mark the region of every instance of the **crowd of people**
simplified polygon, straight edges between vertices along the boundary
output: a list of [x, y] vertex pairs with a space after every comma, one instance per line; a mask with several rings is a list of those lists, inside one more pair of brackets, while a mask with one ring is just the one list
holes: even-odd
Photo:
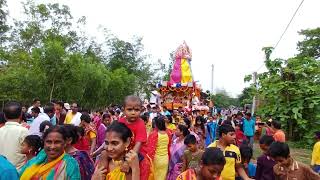
[[[171, 111], [166, 108], [152, 104], [144, 105], [138, 96], [127, 96], [122, 106], [110, 106], [105, 109], [90, 111], [82, 108], [75, 102], [70, 104], [59, 101], [53, 101], [42, 107], [39, 99], [35, 99], [31, 107], [26, 107], [15, 101], [6, 102], [3, 113], [0, 113], [0, 180], [8, 179], [13, 180], [17, 179], [28, 180], [44, 179], [53, 180], [68, 179], [81, 180], [125, 180], [233, 180], [237, 179], [248, 180], [252, 179], [263, 180], [287, 180], [291, 179], [304, 180], [320, 180], [320, 132], [316, 133], [317, 141], [313, 148], [311, 166], [298, 162], [291, 156], [284, 132], [281, 128], [281, 123], [269, 117], [264, 123], [259, 116], [252, 117], [251, 113], [239, 110], [216, 111], [212, 110], [205, 113], [196, 110], [192, 111], [182, 108]], [[262, 152], [255, 162], [253, 160], [254, 142], [257, 138]], [[261, 130], [257, 137], [258, 125]]]

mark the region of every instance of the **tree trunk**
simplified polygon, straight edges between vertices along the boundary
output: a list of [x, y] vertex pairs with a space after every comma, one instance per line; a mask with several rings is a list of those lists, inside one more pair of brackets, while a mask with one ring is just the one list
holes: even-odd
[[50, 98], [49, 101], [51, 102], [54, 89], [55, 83], [55, 79], [53, 79], [53, 82], [50, 94]]

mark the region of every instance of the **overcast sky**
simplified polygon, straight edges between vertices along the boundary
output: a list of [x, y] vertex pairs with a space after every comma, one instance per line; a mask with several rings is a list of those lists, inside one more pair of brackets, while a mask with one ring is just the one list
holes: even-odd
[[[129, 40], [135, 35], [143, 37], [146, 52], [152, 55], [153, 60], [159, 59], [168, 64], [169, 53], [185, 40], [193, 51], [192, 69], [195, 80], [199, 81], [204, 90], [211, 89], [211, 64], [214, 64], [214, 89], [224, 89], [234, 96], [238, 95], [246, 85], [243, 80], [244, 76], [255, 71], [263, 64], [264, 56], [261, 50], [263, 46], [274, 46], [285, 28], [301, 0], [186, 0], [60, 0], [36, 0], [36, 2], [57, 2], [69, 6], [74, 17], [87, 16], [87, 32], [92, 36], [96, 35], [100, 24], [122, 39]], [[303, 4], [282, 40], [274, 52], [272, 57], [288, 58], [297, 53], [296, 48], [297, 41], [303, 39], [296, 33], [302, 29], [315, 28], [320, 25], [320, 0], [306, 0]], [[21, 17], [21, 0], [8, 0], [9, 11], [12, 17]], [[265, 71], [264, 67], [257, 72]]]

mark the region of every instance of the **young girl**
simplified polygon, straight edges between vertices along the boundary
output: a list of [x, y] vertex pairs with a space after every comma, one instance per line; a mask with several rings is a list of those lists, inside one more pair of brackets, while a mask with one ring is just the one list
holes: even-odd
[[226, 162], [223, 152], [218, 148], [206, 148], [206, 149], [202, 156], [201, 161], [199, 168], [193, 169], [189, 169], [184, 172], [177, 177], [177, 180], [219, 180], [223, 179], [220, 176]]
[[91, 154], [96, 150], [97, 136], [97, 132], [96, 128], [92, 122], [90, 116], [87, 114], [82, 114], [80, 118], [81, 121], [80, 126], [84, 128], [85, 130], [85, 135], [87, 139], [88, 139], [90, 143], [89, 148], [88, 146], [89, 152], [87, 153]]
[[73, 146], [78, 140], [79, 136], [77, 130], [77, 129], [74, 125], [70, 124], [65, 124], [64, 127], [66, 131], [65, 133], [67, 138], [66, 143], [65, 152], [72, 156], [78, 163], [80, 171], [81, 179], [85, 180], [87, 179], [91, 179], [92, 175], [94, 171], [94, 164], [92, 160], [90, 158], [86, 151], [82, 151], [77, 149], [74, 147]]
[[42, 142], [41, 138], [37, 135], [29, 135], [27, 136], [26, 136], [22, 144], [21, 151], [21, 153], [26, 155], [27, 159], [26, 162], [35, 157], [42, 148]]
[[[139, 162], [137, 153], [132, 150], [130, 151], [127, 150], [131, 142], [131, 139], [133, 135], [130, 129], [125, 125], [123, 123], [113, 122], [108, 128], [106, 132], [106, 140], [105, 138], [106, 145], [105, 150], [102, 154], [104, 161], [103, 163], [99, 163], [92, 177], [92, 180], [108, 179], [113, 180], [124, 179], [122, 180], [130, 179], [134, 180], [139, 179], [140, 175]], [[126, 173], [121, 171], [121, 167], [125, 161], [128, 165], [132, 169]]]
[[200, 149], [204, 149], [204, 143], [206, 132], [205, 133], [204, 118], [201, 116], [197, 116], [196, 118], [196, 122], [194, 126], [194, 131], [198, 136], [200, 140], [199, 143], [199, 147]]

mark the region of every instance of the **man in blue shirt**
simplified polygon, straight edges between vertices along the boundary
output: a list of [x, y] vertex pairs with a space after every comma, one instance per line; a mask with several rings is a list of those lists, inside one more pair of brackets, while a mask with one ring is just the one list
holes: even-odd
[[18, 173], [16, 169], [4, 156], [0, 155], [0, 180], [18, 180], [19, 178], [19, 177]]
[[255, 126], [255, 122], [251, 117], [251, 113], [246, 113], [243, 123], [243, 128], [244, 134], [247, 138], [249, 141], [249, 145], [252, 149], [253, 147], [254, 140]]

